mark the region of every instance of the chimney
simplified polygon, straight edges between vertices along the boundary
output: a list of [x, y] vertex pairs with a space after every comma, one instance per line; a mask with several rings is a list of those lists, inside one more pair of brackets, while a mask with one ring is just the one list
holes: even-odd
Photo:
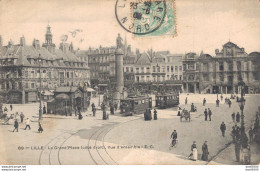
[[0, 46], [1, 48], [3, 44], [2, 40], [2, 36], [0, 34]]
[[8, 47], [10, 48], [13, 44], [13, 41], [10, 39], [8, 43]]
[[128, 45], [127, 52], [127, 54], [131, 54], [131, 45]]
[[219, 53], [219, 49], [215, 49], [215, 52], [216, 54]]
[[61, 42], [60, 45], [59, 49], [63, 51], [62, 52], [66, 53], [69, 49], [69, 47], [67, 43]]
[[20, 46], [25, 46], [25, 37], [23, 35], [20, 39]]
[[37, 50], [41, 49], [40, 48], [40, 44], [39, 40], [34, 39], [33, 42], [33, 47]]

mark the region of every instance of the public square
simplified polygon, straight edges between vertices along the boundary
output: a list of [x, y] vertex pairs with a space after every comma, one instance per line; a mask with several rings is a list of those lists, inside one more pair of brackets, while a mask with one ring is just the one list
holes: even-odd
[[[95, 118], [93, 116], [90, 108], [83, 115], [83, 120], [78, 120], [77, 116], [43, 115], [42, 126], [44, 130], [43, 133], [38, 133], [38, 125], [37, 104], [27, 104], [26, 107], [19, 105], [14, 105], [12, 113], [24, 111], [25, 118], [29, 117], [32, 120], [31, 125], [32, 130], [24, 130], [25, 124], [19, 124], [19, 132], [12, 132], [14, 128], [13, 124], [7, 125], [1, 124], [0, 135], [1, 139], [0, 150], [0, 164], [14, 164], [18, 165], [31, 164], [35, 165], [39, 164], [44, 165], [63, 165], [118, 164], [176, 164], [180, 165], [185, 164], [213, 164], [241, 164], [235, 161], [235, 155], [234, 144], [232, 144], [231, 129], [234, 124], [230, 115], [234, 112], [240, 112], [238, 103], [233, 99], [231, 108], [224, 104], [224, 100], [220, 102], [220, 107], [216, 107], [217, 94], [180, 94], [180, 108], [190, 109], [191, 102], [197, 107], [197, 112], [191, 114], [191, 122], [183, 120], [182, 123], [177, 115], [177, 108], [161, 109], [157, 109], [158, 113], [158, 120], [144, 121], [144, 114], [125, 117], [120, 116], [118, 109], [114, 115], [110, 115], [108, 120], [102, 120], [102, 112], [99, 107]], [[252, 126], [259, 103], [259, 95], [245, 95], [246, 100], [244, 112], [246, 133], [248, 134], [248, 128]], [[202, 153], [201, 146], [206, 139], [208, 141], [209, 155], [209, 162], [201, 161], [201, 155]], [[254, 143], [251, 147], [251, 164], [259, 164], [259, 149]], [[197, 141], [198, 155], [198, 161], [193, 161], [188, 159], [193, 141]], [[170, 139], [172, 131], [177, 129], [178, 135], [178, 142], [176, 147], [170, 148], [171, 139]], [[212, 121], [204, 121], [204, 116], [203, 111], [209, 107], [212, 111]], [[225, 137], [221, 137], [220, 124], [224, 121], [227, 128]], [[99, 98], [92, 98], [90, 103], [94, 103], [98, 106]], [[202, 103], [204, 96], [208, 102], [203, 107]], [[231, 96], [229, 94], [224, 94], [224, 99]], [[188, 100], [188, 105], [184, 104], [186, 96]], [[6, 105], [8, 109], [10, 105]]]

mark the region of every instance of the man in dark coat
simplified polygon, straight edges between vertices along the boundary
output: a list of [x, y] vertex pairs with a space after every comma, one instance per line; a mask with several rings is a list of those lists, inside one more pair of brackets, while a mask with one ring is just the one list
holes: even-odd
[[209, 107], [208, 110], [209, 121], [211, 121], [211, 118], [212, 112]]
[[236, 161], [239, 162], [240, 162], [240, 154], [241, 146], [240, 139], [238, 139], [235, 144], [235, 149]]
[[253, 143], [253, 130], [254, 129], [250, 128], [249, 133], [249, 137], [250, 143]]
[[46, 114], [46, 106], [44, 104], [43, 109], [43, 114]]
[[218, 98], [216, 101], [216, 107], [219, 107], [219, 102], [220, 102]]
[[204, 113], [205, 117], [205, 121], [207, 121], [207, 117], [208, 113], [207, 114], [207, 109], [205, 109]]
[[110, 107], [110, 113], [113, 114], [114, 114], [114, 106], [112, 104]]
[[235, 112], [233, 112], [231, 116], [232, 116], [233, 123], [235, 120]]
[[185, 106], [188, 102], [188, 100], [186, 96], [185, 101]]
[[14, 128], [13, 133], [16, 129], [17, 133], [18, 131], [19, 124], [16, 118], [14, 124]]
[[23, 123], [24, 117], [25, 117], [23, 113], [22, 111], [20, 115], [21, 123]]
[[10, 109], [12, 112], [13, 107], [12, 103], [11, 105], [10, 103]]
[[229, 108], [230, 108], [232, 103], [230, 99], [228, 102]]
[[208, 161], [208, 155], [209, 155], [207, 142], [206, 140], [202, 146], [202, 152], [203, 152], [202, 156], [202, 160], [204, 161]]
[[234, 126], [233, 125], [231, 134], [233, 141], [233, 143], [235, 143], [236, 135], [236, 130]]
[[220, 127], [221, 133], [222, 131], [222, 136], [225, 137], [225, 134], [226, 126], [224, 122], [223, 121]]
[[158, 110], [154, 109], [154, 120], [157, 120], [157, 111]]
[[8, 110], [6, 106], [5, 105], [4, 112], [8, 112]]
[[240, 122], [240, 116], [239, 112], [237, 112], [236, 117], [236, 122]]
[[95, 106], [92, 110], [93, 114], [94, 118], [96, 114], [96, 109]]
[[204, 97], [203, 102], [203, 106], [207, 105], [206, 104], [206, 99]]

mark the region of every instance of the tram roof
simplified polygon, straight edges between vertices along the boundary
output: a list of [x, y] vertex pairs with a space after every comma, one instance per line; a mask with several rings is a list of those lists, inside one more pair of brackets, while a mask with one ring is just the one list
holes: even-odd
[[169, 96], [178, 95], [178, 93], [169, 93], [165, 94], [160, 94], [155, 96], [162, 96], [160, 97], [165, 96]]
[[125, 99], [122, 100], [128, 100], [141, 99], [147, 99], [152, 97], [142, 96], [129, 96]]

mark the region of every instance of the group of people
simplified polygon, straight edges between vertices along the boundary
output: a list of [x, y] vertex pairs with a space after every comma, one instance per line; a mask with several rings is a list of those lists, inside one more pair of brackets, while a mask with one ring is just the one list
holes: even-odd
[[[196, 141], [195, 140], [191, 146], [191, 153], [188, 157], [188, 159], [194, 160], [194, 161], [198, 160], [198, 153]], [[209, 152], [208, 148], [207, 141], [205, 141], [202, 146], [202, 153], [201, 160], [206, 161], [208, 161]]]
[[208, 119], [208, 117], [210, 122], [211, 120], [212, 112], [210, 108], [207, 109], [206, 107], [204, 111], [205, 121], [209, 120]]
[[[144, 111], [144, 120], [147, 121], [152, 120], [152, 114], [151, 109], [147, 108], [149, 109], [146, 109], [145, 113]], [[154, 118], [153, 116], [154, 120], [157, 120], [157, 111], [158, 110], [154, 109]]]
[[234, 111], [231, 116], [232, 117], [232, 121], [235, 122], [239, 123], [240, 121], [241, 116], [239, 112], [238, 111], [236, 115]]

